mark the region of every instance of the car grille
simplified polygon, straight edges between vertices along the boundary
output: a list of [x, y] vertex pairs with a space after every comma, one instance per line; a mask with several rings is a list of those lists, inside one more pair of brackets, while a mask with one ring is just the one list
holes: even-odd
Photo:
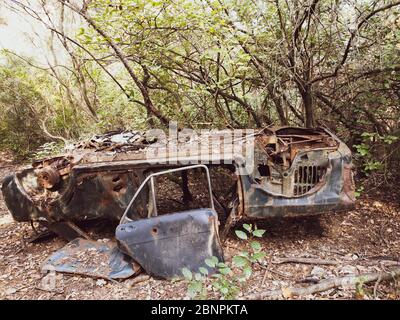
[[293, 194], [296, 196], [304, 194], [313, 188], [317, 183], [321, 181], [326, 171], [325, 167], [317, 166], [298, 166], [294, 173], [294, 187]]

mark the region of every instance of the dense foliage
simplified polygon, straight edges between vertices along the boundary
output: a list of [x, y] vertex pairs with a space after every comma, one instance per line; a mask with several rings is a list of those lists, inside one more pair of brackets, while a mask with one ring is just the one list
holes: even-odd
[[[0, 134], [0, 145], [24, 156], [46, 141], [75, 139], [90, 133], [119, 128], [140, 128], [166, 126], [171, 119], [186, 127], [216, 127], [223, 128], [260, 127], [273, 124], [308, 126], [324, 125], [335, 131], [357, 152], [363, 172], [386, 170], [398, 164], [399, 155], [400, 75], [400, 0], [301, 0], [295, 1], [267, 0], [96, 0], [76, 1], [54, 0], [40, 1], [6, 0], [3, 6], [44, 25], [49, 32], [39, 36], [48, 39], [48, 65], [40, 65], [31, 57], [22, 57], [8, 51], [2, 51], [0, 71]], [[67, 59], [57, 59], [61, 49]]]

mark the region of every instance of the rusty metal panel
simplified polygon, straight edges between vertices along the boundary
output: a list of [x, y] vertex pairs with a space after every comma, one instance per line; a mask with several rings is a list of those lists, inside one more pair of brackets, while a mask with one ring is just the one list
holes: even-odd
[[41, 212], [35, 205], [30, 197], [21, 186], [16, 174], [7, 176], [2, 183], [2, 193], [8, 208], [13, 216], [14, 220], [21, 222], [25, 221], [29, 221], [40, 216]]
[[280, 216], [296, 216], [314, 214], [338, 210], [350, 209], [354, 207], [354, 198], [352, 197], [353, 181], [347, 176], [351, 175], [344, 168], [350, 166], [352, 157], [348, 156], [343, 157], [339, 152], [335, 155], [331, 154], [326, 171], [321, 181], [315, 184], [314, 187], [308, 190], [310, 186], [308, 182], [311, 177], [306, 173], [309, 172], [308, 167], [302, 167], [300, 177], [302, 183], [297, 186], [298, 190], [302, 190], [295, 196], [285, 196], [272, 193], [265, 187], [255, 182], [251, 176], [240, 176], [243, 189], [244, 215], [253, 218], [262, 218]]
[[[30, 166], [3, 180], [2, 190], [6, 204], [16, 221], [42, 221], [50, 223], [67, 221], [78, 222], [101, 218], [116, 221], [120, 219], [126, 207], [140, 184], [145, 178], [147, 170], [159, 170], [187, 165], [192, 159], [186, 155], [187, 143], [181, 142], [176, 164], [159, 164], [163, 154], [155, 154], [153, 158], [146, 158], [146, 151], [154, 142], [147, 139], [143, 132], [115, 132], [103, 135], [98, 135], [87, 141], [76, 144], [72, 150], [60, 156], [36, 161]], [[267, 216], [267, 212], [278, 215], [289, 212], [299, 214], [305, 214], [346, 207], [354, 205], [354, 184], [351, 171], [351, 153], [348, 147], [333, 134], [322, 128], [309, 129], [303, 128], [285, 127], [281, 128], [266, 128], [256, 133], [254, 156], [256, 167], [253, 173], [242, 172], [238, 179], [240, 186], [247, 193], [245, 198], [239, 193], [240, 200], [239, 207], [244, 214], [254, 218]], [[236, 167], [241, 166], [222, 152], [215, 152], [220, 160], [231, 160]], [[138, 214], [134, 219], [139, 219], [145, 217], [145, 209], [142, 214]], [[147, 199], [143, 197], [141, 206], [145, 208]], [[309, 155], [306, 160], [300, 158], [305, 154]], [[189, 141], [193, 143], [201, 146], [199, 141]], [[271, 206], [279, 209], [270, 210]], [[266, 211], [261, 214], [255, 211]], [[210, 131], [210, 135], [218, 134]]]
[[42, 265], [42, 271], [54, 271], [58, 272], [76, 274], [108, 279], [124, 279], [132, 276], [140, 272], [140, 266], [129, 257], [122, 253], [114, 242], [107, 242], [107, 243], [77, 238], [69, 243], [65, 246], [51, 255]]
[[194, 210], [154, 217], [137, 221], [133, 221], [119, 225], [116, 230], [116, 237], [119, 243], [119, 248], [130, 256], [141, 265], [146, 272], [154, 276], [162, 278], [172, 278], [176, 276], [182, 276], [182, 268], [186, 267], [190, 270], [197, 272], [199, 267], [205, 267], [205, 259], [215, 255], [221, 261], [223, 261], [223, 254], [218, 233], [218, 220], [216, 212], [210, 209], [198, 209]]

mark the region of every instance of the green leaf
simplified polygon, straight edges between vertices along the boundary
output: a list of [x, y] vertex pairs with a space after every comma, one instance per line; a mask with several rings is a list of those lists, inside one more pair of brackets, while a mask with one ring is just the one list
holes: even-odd
[[251, 276], [252, 272], [252, 270], [250, 266], [248, 266], [244, 268], [243, 271], [243, 275], [245, 278], [249, 278]]
[[189, 269], [185, 267], [185, 268], [182, 269], [182, 273], [184, 277], [188, 280], [192, 280], [192, 273]]
[[202, 283], [197, 281], [194, 281], [190, 283], [188, 287], [188, 292], [189, 296], [193, 297], [202, 290]]
[[262, 237], [265, 232], [265, 230], [259, 229], [253, 231], [253, 236], [258, 237]]
[[205, 259], [205, 261], [206, 265], [212, 268], [216, 267], [215, 266], [215, 264], [212, 259], [209, 258]]
[[231, 273], [231, 269], [228, 267], [223, 267], [225, 268], [220, 268], [219, 271], [222, 275], [227, 275]]
[[81, 27], [81, 28], [78, 29], [77, 35], [79, 36], [84, 34], [85, 30], [85, 29]]
[[250, 233], [251, 233], [252, 229], [252, 225], [250, 224], [243, 224], [243, 228]]
[[199, 269], [200, 273], [202, 273], [204, 275], [208, 275], [208, 273], [209, 273], [207, 269], [203, 267], [200, 267]]
[[370, 150], [369, 151], [369, 146], [363, 143], [362, 144], [356, 145], [354, 145], [354, 146], [359, 154], [361, 155], [359, 156], [365, 156], [369, 154]]
[[356, 198], [360, 197], [363, 191], [364, 191], [364, 187], [362, 186], [358, 188], [357, 191], [354, 192]]
[[130, 90], [128, 94], [129, 96], [128, 100], [131, 101], [133, 101], [135, 98], [135, 91], [134, 90]]
[[399, 139], [399, 137], [390, 135], [386, 135], [388, 136], [385, 136], [383, 140], [384, 140], [384, 142], [390, 145], [391, 144]]
[[257, 241], [252, 241], [251, 244], [252, 249], [256, 251], [260, 251], [262, 247], [260, 243]]
[[229, 291], [228, 288], [224, 287], [223, 286], [220, 290], [222, 294], [226, 295]]
[[247, 265], [248, 263], [247, 259], [241, 256], [237, 256], [239, 255], [233, 257], [232, 261], [236, 267], [243, 267]]
[[215, 289], [220, 290], [221, 289], [221, 285], [217, 282], [214, 282], [212, 285]]
[[215, 268], [218, 262], [218, 259], [214, 260], [216, 259], [212, 259], [215, 257], [213, 257], [205, 259], [205, 261], [206, 265], [212, 268]]
[[255, 260], [259, 262], [266, 256], [266, 253], [264, 252], [258, 252], [256, 253], [251, 257]]
[[247, 236], [245, 232], [238, 230], [235, 231], [235, 232], [238, 237], [243, 240], [247, 240]]
[[200, 281], [202, 279], [202, 275], [199, 273], [195, 273], [195, 280]]
[[83, 34], [83, 36], [85, 39], [85, 43], [87, 44], [92, 42], [92, 37], [86, 34]]

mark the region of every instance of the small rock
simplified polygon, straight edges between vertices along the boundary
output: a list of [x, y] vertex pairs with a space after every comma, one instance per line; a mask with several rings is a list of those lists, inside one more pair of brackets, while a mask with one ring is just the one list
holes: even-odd
[[106, 282], [104, 279], [100, 279], [96, 281], [96, 285], [101, 287], [107, 284], [107, 280]]
[[6, 215], [0, 218], [0, 226], [7, 225], [13, 223], [14, 221], [11, 215], [9, 214]]
[[344, 265], [346, 266], [341, 267], [339, 271], [340, 274], [348, 275], [357, 274], [357, 268], [353, 266], [349, 265]]
[[383, 206], [381, 202], [377, 201], [374, 201], [373, 204], [374, 207], [379, 208]]
[[314, 266], [310, 273], [311, 275], [316, 277], [321, 278], [326, 274], [326, 270], [323, 268], [318, 266]]
[[15, 293], [18, 291], [14, 288], [10, 288], [8, 289], [7, 289], [5, 293], [7, 294], [5, 295], [10, 295]]

